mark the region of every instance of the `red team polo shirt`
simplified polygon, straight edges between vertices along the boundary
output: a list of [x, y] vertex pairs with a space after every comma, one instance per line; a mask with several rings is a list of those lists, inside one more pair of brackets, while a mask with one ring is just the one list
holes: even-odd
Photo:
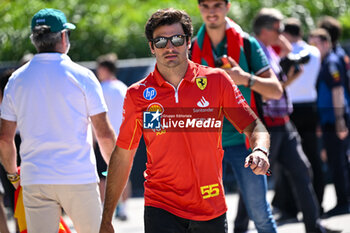
[[118, 146], [128, 150], [137, 148], [141, 137], [143, 134], [147, 150], [147, 161], [145, 175], [145, 205], [160, 208], [172, 213], [177, 216], [188, 219], [200, 221], [206, 221], [217, 217], [227, 212], [222, 181], [222, 167], [223, 151], [221, 143], [222, 120], [224, 115], [240, 132], [257, 118], [256, 117], [235, 84], [223, 70], [202, 66], [189, 61], [187, 72], [177, 88], [164, 80], [157, 68], [144, 79], [134, 84], [128, 90], [124, 102], [123, 120], [117, 142]]

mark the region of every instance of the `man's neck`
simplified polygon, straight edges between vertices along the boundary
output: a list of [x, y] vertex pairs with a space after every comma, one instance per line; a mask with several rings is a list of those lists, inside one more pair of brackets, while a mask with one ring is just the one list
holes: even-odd
[[184, 77], [187, 71], [188, 67], [188, 60], [185, 60], [187, 61], [182, 63], [176, 67], [168, 67], [157, 64], [157, 68], [159, 72], [165, 80], [166, 81], [173, 85], [176, 89], [177, 88], [179, 84]]
[[113, 75], [111, 76], [101, 78], [100, 76], [100, 78], [101, 82], [114, 81], [118, 79]]
[[331, 50], [330, 48], [327, 52], [323, 53], [321, 53], [321, 59], [322, 61], [325, 60], [325, 59], [329, 54], [331, 51]]
[[258, 35], [257, 34], [256, 39], [259, 41], [266, 47], [270, 46], [270, 45], [267, 40], [264, 40], [266, 39], [262, 37]]
[[216, 28], [210, 28], [206, 26], [206, 32], [207, 32], [211, 42], [214, 48], [216, 48], [219, 43], [225, 38], [226, 32], [226, 25], [225, 23], [222, 27]]

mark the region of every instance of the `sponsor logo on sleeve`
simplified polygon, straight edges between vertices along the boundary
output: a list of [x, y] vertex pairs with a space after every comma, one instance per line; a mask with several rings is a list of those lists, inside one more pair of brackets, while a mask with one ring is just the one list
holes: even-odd
[[329, 66], [329, 71], [333, 78], [334, 82], [339, 82], [340, 80], [340, 74], [338, 69], [336, 65], [332, 63]]

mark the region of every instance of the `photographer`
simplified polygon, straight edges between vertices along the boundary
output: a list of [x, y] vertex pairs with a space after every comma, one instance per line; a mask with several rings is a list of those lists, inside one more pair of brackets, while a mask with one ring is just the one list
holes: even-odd
[[[292, 105], [285, 90], [283, 96], [278, 100], [269, 100], [264, 107], [264, 119], [271, 137], [270, 156], [271, 166], [273, 170], [277, 162], [287, 173], [289, 178], [292, 182], [296, 197], [299, 202], [303, 216], [303, 220], [306, 232], [327, 232], [325, 228], [319, 223], [319, 207], [314, 190], [311, 184], [311, 171], [310, 164], [301, 148], [299, 136], [294, 126], [289, 119], [289, 115], [292, 111]], [[270, 8], [262, 8], [253, 21], [253, 29], [257, 39], [268, 59], [273, 70], [280, 78], [285, 87], [292, 82], [287, 80], [295, 79], [299, 73], [294, 74], [294, 68], [291, 68], [286, 77], [283, 73], [279, 64], [280, 59], [271, 46], [276, 44], [276, 41], [288, 43], [283, 35], [281, 35], [283, 26], [282, 22], [283, 16], [278, 10]]]
[[[317, 113], [316, 102], [317, 96], [316, 87], [316, 83], [321, 63], [320, 53], [317, 48], [308, 44], [301, 39], [303, 35], [300, 21], [295, 18], [290, 18], [285, 21], [285, 26], [283, 34], [292, 45], [293, 49], [291, 54], [300, 59], [297, 61], [291, 61], [290, 64], [298, 66], [300, 63], [304, 63], [302, 60], [306, 61], [300, 76], [296, 79], [287, 87], [293, 106], [293, 112], [291, 115], [292, 122], [294, 123], [301, 138], [302, 147], [311, 164], [313, 175], [313, 185], [320, 207], [321, 207], [324, 191], [324, 177], [322, 169], [322, 162], [318, 152], [316, 131], [317, 123]], [[297, 213], [296, 207], [293, 204], [292, 192], [290, 186], [284, 181], [281, 185], [288, 191], [284, 193], [287, 195], [283, 197], [285, 206], [286, 215], [295, 217]], [[299, 54], [305, 54], [304, 59]], [[320, 214], [324, 211], [320, 208]], [[274, 198], [277, 202], [277, 197]]]

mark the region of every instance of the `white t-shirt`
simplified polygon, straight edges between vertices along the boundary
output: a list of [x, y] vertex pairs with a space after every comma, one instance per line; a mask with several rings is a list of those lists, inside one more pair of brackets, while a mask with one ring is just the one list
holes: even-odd
[[127, 87], [124, 83], [118, 80], [114, 80], [112, 81], [107, 81], [101, 82], [103, 93], [108, 109], [108, 117], [116, 134], [117, 137], [119, 133], [119, 128], [121, 124], [122, 120], [123, 105], [125, 94], [126, 96]]
[[93, 183], [98, 181], [95, 158], [92, 146], [92, 131], [89, 117], [107, 111], [101, 87], [93, 72], [73, 62], [67, 55], [58, 53], [42, 53], [34, 56], [31, 61], [14, 72], [5, 88], [2, 106], [1, 118], [10, 121], [16, 121], [22, 140], [20, 148], [21, 162], [21, 185], [40, 184], [78, 184]]
[[293, 82], [287, 88], [291, 99], [293, 103], [306, 103], [315, 102], [317, 97], [316, 84], [317, 79], [321, 63], [321, 59], [319, 50], [316, 47], [308, 45], [305, 41], [299, 41], [292, 44], [293, 48], [292, 53], [297, 54], [303, 50], [307, 50], [310, 54], [310, 59], [308, 63], [303, 66], [303, 71], [301, 75]]
[[[4, 194], [4, 190], [1, 180], [0, 182], [0, 193], [1, 195]], [[0, 101], [0, 114], [1, 112], [1, 99]], [[1, 124], [0, 123], [0, 125], [1, 125]]]

